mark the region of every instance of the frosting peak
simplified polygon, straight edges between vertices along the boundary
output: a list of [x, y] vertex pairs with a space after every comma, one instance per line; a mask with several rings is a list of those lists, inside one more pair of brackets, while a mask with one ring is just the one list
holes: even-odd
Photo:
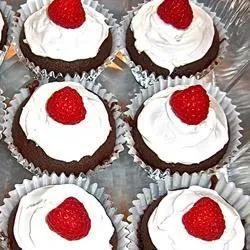
[[187, 29], [176, 29], [173, 25], [167, 24], [158, 16], [157, 11], [158, 7], [164, 0], [153, 0], [143, 5], [139, 10], [132, 20], [131, 25], [131, 30], [133, 31], [135, 40], [135, 46], [139, 52], [145, 52], [156, 65], [168, 69], [172, 73], [175, 67], [182, 66], [201, 59], [208, 51], [212, 44], [215, 32], [212, 18], [203, 10], [199, 7], [192, 3], [190, 3], [193, 14], [193, 20]]

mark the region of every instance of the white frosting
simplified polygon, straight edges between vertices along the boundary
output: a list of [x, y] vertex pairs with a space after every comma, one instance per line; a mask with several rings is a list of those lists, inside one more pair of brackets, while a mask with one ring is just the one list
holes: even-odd
[[107, 38], [109, 31], [109, 27], [105, 22], [105, 17], [100, 13], [88, 6], [84, 5], [84, 8], [86, 16], [86, 20], [79, 28], [73, 29], [67, 29], [55, 24], [54, 22], [50, 20], [47, 14], [47, 10], [48, 6], [44, 6], [39, 10], [28, 17], [24, 24], [26, 38], [25, 42], [29, 45], [33, 53], [39, 56], [48, 57], [55, 59], [60, 59], [66, 61], [72, 61], [80, 59], [86, 59], [95, 57], [99, 51], [99, 49], [103, 42]]
[[201, 59], [207, 52], [211, 46], [215, 33], [212, 19], [204, 10], [192, 3], [190, 3], [193, 11], [193, 21], [187, 29], [177, 29], [173, 26], [164, 22], [158, 15], [157, 12], [158, 7], [164, 0], [153, 0], [142, 6], [132, 20], [131, 28], [134, 33], [135, 40], [135, 46], [139, 53], [145, 52], [155, 64], [164, 68], [168, 69], [171, 73], [174, 69], [176, 67], [182, 66]]
[[[21, 199], [16, 216], [14, 226], [14, 232], [15, 238], [20, 248], [24, 250], [51, 250], [55, 249], [66, 250], [93, 249], [108, 250], [113, 249], [109, 242], [114, 232], [113, 226], [104, 209], [94, 196], [91, 195], [81, 188], [72, 184], [65, 184], [63, 185], [56, 185], [39, 188], [29, 193]], [[75, 241], [68, 241], [50, 229], [46, 221], [46, 217], [48, 213], [62, 203], [67, 197], [74, 197], [82, 202], [88, 213], [91, 223], [91, 227], [87, 236]]]
[[188, 86], [176, 86], [174, 87], [170, 87], [154, 95], [144, 103], [144, 107], [138, 117], [138, 121], [137, 123], [138, 129], [146, 145], [157, 154], [159, 158], [165, 162], [170, 163], [195, 164], [205, 160], [212, 156], [224, 147], [224, 145], [229, 141], [227, 120], [224, 112], [222, 108], [212, 96], [209, 96], [210, 102], [209, 112], [207, 118], [198, 125], [188, 125], [181, 121], [174, 113], [169, 103], [172, 93], [178, 90], [186, 88]]
[[[193, 186], [188, 189], [173, 191], [169, 191], [168, 195], [163, 199], [151, 215], [148, 222], [148, 226], [150, 237], [157, 250], [181, 250], [185, 249], [200, 250], [242, 250], [244, 246], [245, 232], [239, 215], [235, 209], [231, 206], [213, 190], [202, 188], [197, 186]], [[220, 239], [212, 241], [205, 241], [189, 234], [186, 230], [182, 222], [182, 217], [198, 200], [204, 196], [209, 197], [219, 204], [225, 219], [225, 229], [223, 234]]]
[[2, 31], [4, 26], [4, 22], [3, 17], [0, 11], [0, 42], [2, 38]]
[[[67, 162], [78, 161], [85, 156], [92, 156], [95, 152], [106, 140], [111, 130], [107, 111], [103, 103], [98, 96], [84, 88], [81, 84], [72, 82], [52, 82], [41, 86], [34, 92], [23, 109], [20, 118], [20, 125], [27, 138], [34, 141], [38, 146], [42, 148], [47, 155], [54, 159]], [[46, 110], [47, 101], [54, 92], [65, 87], [68, 86], [74, 89], [79, 93], [83, 100], [84, 106], [86, 110], [86, 115], [84, 120], [77, 124], [73, 125], [65, 125], [58, 122], [49, 116]]]

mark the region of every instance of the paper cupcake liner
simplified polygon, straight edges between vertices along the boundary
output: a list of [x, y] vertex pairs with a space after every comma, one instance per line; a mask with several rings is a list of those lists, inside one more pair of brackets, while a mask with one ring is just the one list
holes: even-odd
[[2, 89], [0, 89], [0, 139], [1, 141], [3, 130], [4, 132], [5, 124], [5, 120], [4, 118], [6, 114], [6, 110], [5, 112], [7, 105], [5, 103], [6, 98], [2, 95], [3, 93]]
[[[137, 111], [146, 100], [158, 92], [165, 89], [169, 87], [180, 85], [187, 85], [202, 84], [209, 94], [214, 97], [223, 109], [226, 115], [228, 123], [230, 135], [228, 148], [225, 154], [218, 164], [212, 167], [205, 171], [206, 173], [215, 172], [219, 170], [226, 173], [222, 167], [228, 163], [229, 163], [231, 158], [238, 152], [240, 144], [241, 144], [240, 139], [242, 136], [240, 131], [243, 130], [240, 125], [241, 121], [239, 117], [240, 114], [236, 111], [236, 106], [232, 104], [232, 102], [230, 98], [226, 96], [226, 93], [221, 91], [218, 87], [212, 85], [212, 83], [204, 83], [200, 80], [196, 80], [195, 78], [191, 78], [183, 77], [182, 79], [178, 78], [165, 80], [160, 79], [158, 83], [150, 86], [146, 89], [142, 89], [140, 93], [138, 93], [136, 97], [131, 100], [131, 103], [128, 107], [128, 111], [124, 114], [128, 117], [134, 119]], [[152, 178], [157, 180], [165, 177], [170, 174], [168, 170], [164, 171], [164, 172], [158, 169], [154, 170], [141, 159], [137, 151], [134, 146], [135, 144], [134, 140], [130, 131], [131, 128], [127, 124], [127, 131], [125, 136], [129, 150], [129, 154], [133, 156], [135, 162], [139, 164], [148, 174]]]
[[[140, 3], [137, 7], [133, 7], [132, 10], [128, 11], [126, 16], [123, 17], [120, 26], [122, 36], [121, 37], [121, 52], [124, 54], [126, 62], [130, 68], [137, 82], [143, 87], [147, 88], [149, 85], [159, 81], [159, 79], [171, 79], [171, 77], [162, 76], [162, 75], [158, 76], [153, 72], [148, 72], [148, 69], [143, 69], [141, 65], [137, 65], [131, 60], [129, 55], [126, 49], [126, 32], [129, 26], [131, 21], [134, 16], [144, 3]], [[211, 9], [205, 6], [201, 3], [199, 3], [195, 0], [191, 1], [207, 12], [213, 20], [213, 22], [217, 29], [219, 34], [220, 41], [222, 41], [220, 44], [219, 51], [218, 55], [214, 62], [207, 68], [202, 71], [190, 76], [189, 78], [194, 77], [197, 79], [200, 79], [209, 73], [213, 69], [214, 69], [216, 65], [220, 64], [224, 58], [228, 45], [226, 31], [224, 25], [221, 21], [221, 18], [216, 16], [216, 13], [211, 11]], [[176, 76], [175, 78], [181, 78]], [[147, 0], [145, 3], [149, 2]]]
[[[128, 237], [131, 241], [127, 247], [134, 250], [139, 249], [138, 244], [137, 230], [140, 219], [144, 212], [151, 203], [168, 192], [168, 190], [172, 190], [186, 188], [195, 185], [206, 188], [211, 188], [211, 179], [212, 175], [209, 175], [205, 173], [199, 175], [195, 173], [191, 175], [186, 174], [180, 175], [177, 173], [172, 176], [173, 177], [168, 176], [165, 180], [162, 180], [156, 184], [157, 183], [151, 183], [149, 188], [143, 189], [142, 193], [138, 194], [137, 197], [138, 199], [132, 202], [134, 206], [129, 209], [130, 215], [127, 220], [131, 223], [128, 227], [129, 233]], [[246, 249], [250, 250], [250, 197], [243, 194], [243, 190], [235, 187], [235, 184], [231, 182], [227, 183], [223, 176], [220, 176], [219, 180], [215, 187], [215, 191], [237, 210], [241, 218], [246, 221], [245, 229], [247, 242], [246, 243]]]
[[[14, 23], [12, 30], [13, 42], [17, 55], [20, 61], [25, 64], [25, 66], [29, 69], [35, 74], [38, 79], [42, 79], [52, 77], [60, 77], [65, 76], [62, 72], [57, 74], [53, 71], [49, 71], [49, 72], [45, 69], [40, 68], [40, 66], [31, 61], [23, 55], [20, 46], [19, 41], [19, 37], [24, 23], [27, 18], [32, 14], [40, 9], [44, 6], [49, 4], [54, 0], [30, 0], [25, 4], [21, 5], [21, 8], [17, 11], [20, 16], [16, 17]], [[119, 47], [119, 43], [120, 43], [119, 39], [120, 35], [118, 27], [116, 20], [113, 16], [113, 14], [109, 13], [109, 10], [107, 9], [97, 1], [91, 0], [83, 0], [82, 2], [87, 5], [91, 7], [105, 16], [107, 24], [111, 27], [112, 39], [112, 47], [110, 56], [105, 60], [103, 64], [96, 69], [92, 69], [88, 72], [84, 72], [78, 73], [76, 72], [74, 76], [79, 76], [88, 80], [93, 80], [97, 78], [105, 68], [109, 64], [112, 62]]]
[[0, 67], [3, 62], [5, 56], [9, 48], [9, 44], [11, 41], [11, 29], [14, 13], [12, 10], [12, 7], [9, 5], [4, 1], [0, 1], [0, 9], [2, 13], [6, 19], [8, 26], [7, 43], [3, 48], [3, 50], [0, 50]]
[[[113, 116], [115, 120], [116, 130], [116, 140], [114, 149], [112, 155], [103, 164], [96, 166], [94, 170], [89, 170], [86, 175], [92, 175], [97, 171], [105, 169], [110, 166], [113, 161], [119, 158], [119, 153], [124, 150], [123, 143], [125, 142], [124, 135], [126, 131], [124, 122], [121, 118], [121, 109], [119, 105], [118, 106], [118, 101], [114, 95], [110, 93], [105, 89], [98, 83], [86, 81], [85, 79], [80, 80], [79, 75], [73, 78], [68, 75], [64, 78], [66, 82], [67, 81], [79, 82], [87, 89], [93, 92], [99, 96], [103, 100], [107, 101], [109, 107], [113, 113]], [[13, 121], [15, 114], [19, 107], [23, 102], [30, 94], [29, 89], [27, 88], [21, 88], [18, 93], [14, 95], [13, 99], [10, 102], [10, 106], [6, 109], [7, 113], [4, 118], [5, 122], [5, 129], [4, 133], [5, 137], [4, 141], [8, 144], [8, 148], [11, 152], [12, 156], [26, 169], [32, 173], [36, 175], [49, 174], [47, 170], [42, 170], [31, 162], [26, 159], [19, 153], [18, 148], [14, 144], [12, 134], [12, 127]], [[45, 79], [41, 81], [40, 80], [40, 84], [46, 84], [49, 79]], [[86, 174], [84, 173], [79, 174], [84, 175]], [[73, 168], [72, 171], [73, 174]]]
[[63, 173], [59, 176], [55, 174], [50, 175], [44, 175], [40, 177], [35, 176], [30, 180], [24, 180], [22, 184], [16, 184], [15, 189], [9, 192], [9, 198], [4, 198], [4, 205], [0, 207], [0, 243], [4, 249], [9, 249], [8, 244], [8, 222], [10, 215], [13, 210], [17, 205], [22, 197], [34, 190], [44, 186], [53, 185], [70, 184], [74, 184], [82, 188], [86, 191], [94, 196], [101, 203], [110, 219], [115, 227], [118, 238], [118, 249], [128, 249], [126, 244], [130, 243], [126, 237], [128, 233], [127, 227], [127, 223], [123, 221], [123, 215], [117, 214], [117, 210], [111, 205], [113, 205], [108, 195], [104, 193], [104, 188], [100, 188], [97, 183], [91, 184], [89, 178], [76, 177], [73, 175], [66, 177]]

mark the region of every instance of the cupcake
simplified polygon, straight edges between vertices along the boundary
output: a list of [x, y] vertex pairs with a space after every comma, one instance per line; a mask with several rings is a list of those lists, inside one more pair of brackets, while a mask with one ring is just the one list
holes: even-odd
[[[157, 250], [166, 249], [195, 249], [200, 249], [204, 250], [209, 249], [219, 250], [226, 249], [238, 250], [249, 249], [249, 242], [245, 241], [249, 233], [246, 225], [246, 231], [244, 228], [248, 216], [250, 219], [249, 201], [249, 197], [242, 195], [243, 192], [237, 189], [232, 184], [227, 184], [224, 180], [217, 183], [214, 190], [210, 189], [207, 184], [204, 184], [205, 176], [176, 176], [175, 182], [171, 179], [170, 183], [176, 185], [176, 191], [171, 188], [168, 192], [166, 182], [158, 185], [152, 183], [151, 190], [144, 190], [144, 194], [139, 194], [139, 200], [134, 201], [135, 207], [130, 209], [132, 215], [127, 219], [133, 223], [129, 226], [130, 234], [129, 238], [133, 239], [129, 249]], [[192, 184], [189, 182], [181, 182], [185, 179], [190, 179], [198, 184]], [[230, 190], [232, 193], [223, 194], [224, 190]], [[152, 197], [147, 199], [147, 203], [144, 202], [145, 197]], [[233, 193], [237, 193], [237, 197], [234, 197]], [[132, 247], [133, 243], [138, 247]], [[202, 185], [206, 185], [205, 189]], [[188, 186], [184, 188], [180, 186]], [[150, 192], [151, 196], [147, 196]]]
[[8, 26], [7, 21], [0, 8], [0, 50], [3, 50], [4, 45], [8, 44], [7, 43], [7, 42]]
[[77, 174], [93, 170], [98, 166], [110, 161], [117, 157], [121, 142], [120, 137], [122, 123], [119, 119], [120, 114], [115, 103], [114, 97], [99, 86], [88, 83], [89, 90], [84, 87], [84, 83], [69, 81], [63, 82], [53, 82], [40, 85], [31, 95], [28, 89], [22, 89], [19, 94], [14, 97], [10, 107], [7, 111], [7, 128], [5, 132], [6, 140], [10, 149], [18, 159], [18, 161], [31, 171], [38, 167], [40, 172], [44, 171], [69, 174], [72, 173]]
[[240, 122], [235, 111], [228, 98], [216, 88], [208, 85], [203, 87], [200, 85], [187, 85], [183, 84], [165, 88], [160, 88], [159, 92], [153, 87], [144, 91], [133, 100], [128, 114], [132, 118], [129, 122], [131, 126], [131, 136], [128, 134], [127, 138], [131, 153], [134, 155], [136, 161], [145, 168], [150, 167], [154, 170], [159, 170], [173, 174], [174, 172], [185, 173], [183, 172], [191, 173], [209, 170], [215, 167], [223, 159], [236, 149], [233, 144], [237, 145], [239, 137], [239, 124], [228, 125], [229, 121]]
[[[18, 21], [19, 22], [14, 29], [14, 40], [19, 57], [22, 59], [26, 58], [30, 62], [34, 64], [32, 67], [30, 63], [26, 64], [34, 70], [34, 65], [46, 70], [46, 72], [62, 73], [65, 76], [67, 72], [72, 75], [76, 73], [80, 74], [97, 68], [105, 63], [103, 62], [110, 56], [112, 48], [113, 42], [110, 26], [114, 24], [114, 20], [109, 16], [108, 12], [103, 10], [103, 8], [100, 8], [98, 13], [96, 4], [89, 2], [86, 4], [78, 0], [60, 0], [48, 1], [40, 3], [39, 0], [34, 0], [33, 2], [29, 2], [20, 9], [21, 17]], [[33, 5], [42, 6], [36, 10], [33, 7]], [[105, 15], [99, 12], [104, 11]]]
[[222, 39], [219, 34], [221, 28], [216, 27], [213, 19], [215, 16], [206, 8], [202, 8], [197, 4], [188, 0], [153, 0], [142, 5], [138, 10], [133, 12], [134, 16], [128, 26], [126, 33], [126, 49], [131, 60], [137, 65], [141, 65], [143, 70], [147, 70], [149, 74], [153, 73], [157, 76], [170, 76], [173, 78], [177, 76], [181, 77], [194, 75], [208, 68], [214, 62], [218, 55]]
[[[31, 181], [26, 180], [26, 184], [21, 184], [13, 191], [16, 195], [5, 200], [5, 204], [1, 207], [0, 224], [1, 233], [8, 237], [6, 241], [9, 250], [22, 249], [54, 249], [54, 248], [71, 250], [76, 249], [126, 249], [127, 240], [124, 238], [127, 233], [125, 228], [126, 223], [122, 221], [122, 216], [114, 213], [109, 201], [103, 192], [96, 184], [90, 185], [88, 180], [74, 177], [67, 178], [63, 176], [58, 177], [54, 175], [50, 177], [45, 175], [41, 178], [36, 177]], [[89, 191], [94, 187], [96, 191]], [[53, 180], [57, 183], [52, 184]], [[39, 183], [36, 187], [35, 182]]]
[[10, 39], [10, 35], [11, 29], [10, 29], [12, 22], [12, 18], [14, 14], [13, 10], [12, 12], [12, 7], [8, 5], [7, 4], [5, 1], [1, 1], [0, 4], [0, 65], [1, 65], [4, 59], [6, 53], [8, 49], [8, 44]]

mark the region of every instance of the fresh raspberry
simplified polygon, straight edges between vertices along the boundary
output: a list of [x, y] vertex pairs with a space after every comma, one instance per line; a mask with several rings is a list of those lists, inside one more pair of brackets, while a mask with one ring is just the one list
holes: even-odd
[[199, 238], [203, 240], [208, 241], [218, 240], [222, 235], [225, 229], [225, 221], [221, 209], [217, 203], [212, 199], [207, 197], [203, 197], [195, 203], [193, 207], [183, 216], [182, 221], [188, 233], [195, 237]]
[[85, 19], [85, 12], [82, 5], [81, 0], [55, 0], [49, 5], [48, 10], [48, 15], [51, 20], [56, 24], [65, 28], [70, 29], [74, 29], [79, 27], [84, 23]]
[[46, 221], [50, 229], [62, 237], [70, 241], [74, 240], [78, 240], [88, 235], [89, 231], [91, 227], [91, 222], [87, 212], [84, 206], [80, 201], [73, 197], [69, 197], [62, 202], [59, 206], [54, 209], [50, 211], [46, 217]]
[[180, 29], [184, 29], [188, 28], [191, 23], [193, 18], [193, 14], [192, 9], [189, 3], [189, 0], [164, 0], [159, 6], [157, 12], [160, 18], [166, 23], [173, 25], [175, 28]]
[[84, 106], [82, 98], [75, 89], [73, 89], [69, 87], [65, 87], [57, 91], [48, 99], [46, 107], [47, 111], [51, 118], [60, 123], [67, 125], [72, 125], [76, 124], [80, 122], [84, 119], [86, 114], [86, 110]]
[[196, 125], [200, 123], [207, 118], [208, 113], [209, 109], [209, 98], [205, 89], [200, 85], [196, 85], [187, 88], [183, 90], [178, 90], [173, 93], [170, 99], [170, 104], [174, 113], [185, 123], [189, 125]]

